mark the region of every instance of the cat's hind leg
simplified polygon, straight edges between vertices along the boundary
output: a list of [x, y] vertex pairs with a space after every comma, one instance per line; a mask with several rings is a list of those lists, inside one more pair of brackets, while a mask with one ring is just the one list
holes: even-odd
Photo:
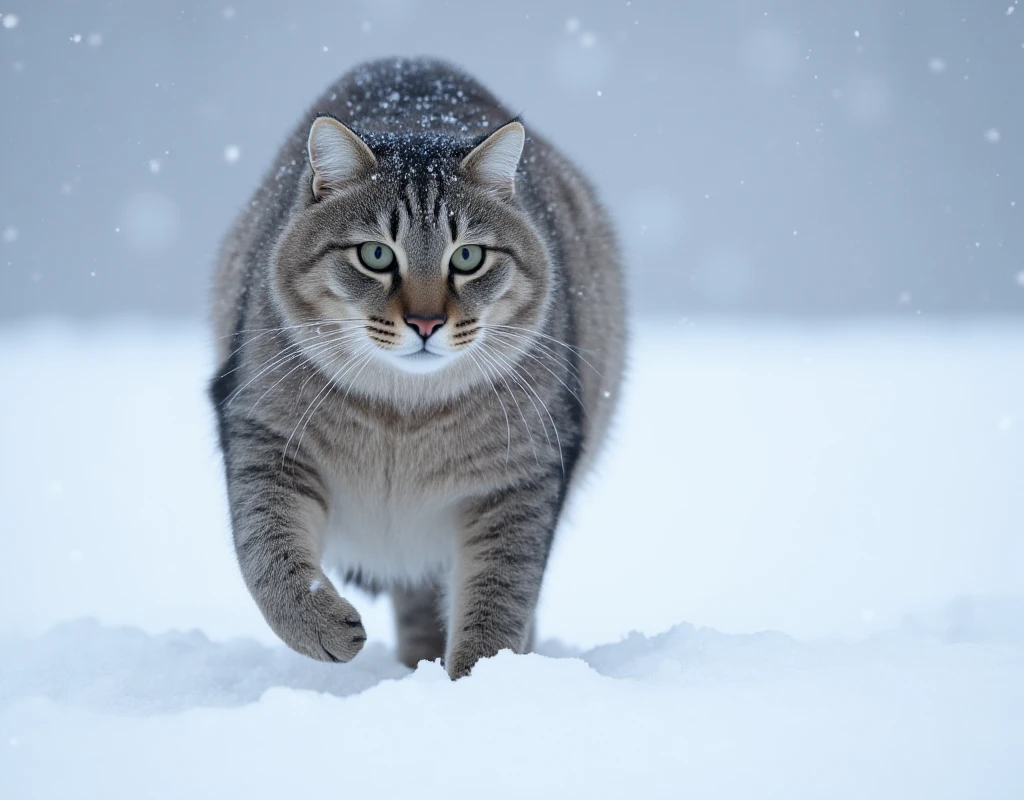
[[431, 582], [415, 588], [396, 588], [391, 591], [397, 630], [399, 661], [414, 669], [420, 660], [433, 661], [445, 655], [446, 639], [441, 617], [441, 589], [436, 583]]

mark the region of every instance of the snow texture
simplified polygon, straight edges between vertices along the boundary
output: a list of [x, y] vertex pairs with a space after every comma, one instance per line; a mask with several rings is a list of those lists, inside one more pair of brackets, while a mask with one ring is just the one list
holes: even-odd
[[350, 665], [314, 664], [276, 643], [245, 593], [231, 554], [210, 413], [202, 392], [210, 353], [201, 331], [123, 323], [89, 331], [40, 325], [0, 330], [0, 372], [13, 390], [0, 395], [0, 503], [5, 515], [0, 563], [0, 791], [5, 800], [62, 796], [79, 798], [284, 797], [328, 793], [359, 797], [1019, 798], [1024, 795], [1024, 510], [1021, 506], [1024, 330], [1015, 327], [794, 329], [785, 327], [651, 326], [639, 331], [622, 418], [598, 474], [572, 509], [555, 551], [539, 615], [539, 655], [499, 654], [456, 684], [434, 663], [410, 671], [395, 662], [387, 604], [348, 592], [363, 613], [371, 642]]

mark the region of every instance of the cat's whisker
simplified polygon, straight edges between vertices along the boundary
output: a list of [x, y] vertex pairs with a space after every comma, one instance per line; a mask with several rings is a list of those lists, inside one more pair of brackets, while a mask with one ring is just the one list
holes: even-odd
[[[484, 330], [491, 335], [499, 335], [524, 342], [530, 346], [535, 348], [557, 360], [574, 371], [577, 371], [574, 362], [564, 354], [557, 351], [547, 344], [543, 339], [504, 329], [490, 326], [484, 326]], [[577, 355], [573, 351], [571, 355]]]
[[[515, 364], [499, 351], [485, 342], [481, 342], [480, 346], [483, 351], [489, 354], [491, 359], [524, 390], [541, 424], [546, 442], [550, 445], [551, 441], [547, 429], [547, 424], [531, 394], [532, 386], [527, 385], [529, 381], [516, 369]], [[533, 378], [527, 371], [527, 377], [532, 382]]]
[[324, 318], [291, 325], [266, 328], [251, 328], [241, 329], [220, 337], [220, 339], [231, 338], [243, 333], [260, 333], [281, 332], [306, 327], [311, 327], [348, 322], [362, 322], [364, 318], [356, 317], [351, 318]]
[[[360, 326], [352, 325], [336, 329], [322, 333], [318, 328], [316, 335], [295, 341], [284, 348], [278, 351], [256, 368], [261, 368], [271, 361], [287, 352], [299, 349], [305, 344], [324, 336], [329, 336], [357, 329]], [[222, 377], [234, 373], [243, 365], [239, 365], [222, 373]], [[248, 341], [235, 350], [236, 352], [259, 337], [253, 339]]]
[[[288, 438], [283, 449], [282, 456], [282, 469], [286, 463], [287, 455], [291, 442], [307, 414], [313, 406], [325, 392], [327, 392], [337, 379], [341, 377], [346, 370], [369, 350], [372, 345], [365, 345], [350, 357], [331, 377], [326, 380], [322, 389], [316, 394], [300, 417]], [[298, 451], [298, 447], [296, 447], [296, 456]]]
[[[536, 350], [538, 354], [543, 355], [562, 365], [569, 369], [577, 380], [582, 384], [582, 376], [574, 361], [562, 353], [555, 350], [542, 339], [503, 329], [492, 328], [488, 325], [486, 329], [489, 335], [507, 337], [511, 340], [519, 341], [527, 347]], [[583, 360], [577, 353], [571, 350], [571, 355], [576, 356]]]
[[524, 332], [531, 337], [536, 336], [544, 339], [554, 344], [560, 345], [576, 355], [600, 377], [603, 377], [594, 365], [583, 356], [583, 352], [588, 352], [593, 353], [593, 350], [585, 350], [573, 346], [561, 340], [544, 333], [521, 326], [515, 326], [495, 324], [489, 324], [485, 327], [503, 330], [518, 332]]
[[[503, 341], [503, 344], [522, 356], [534, 360], [556, 379], [573, 397], [578, 403], [586, 414], [586, 407], [578, 393], [566, 383], [546, 364], [540, 358], [519, 345], [513, 340], [509, 341]], [[492, 335], [498, 337], [506, 336], [507, 334], [493, 330]], [[574, 377], [581, 383], [580, 376], [574, 372]]]
[[[315, 370], [310, 373], [300, 386], [298, 391], [296, 394], [296, 398], [302, 395], [310, 381], [319, 374], [319, 370]], [[334, 358], [334, 354], [331, 354], [328, 360], [332, 359]], [[359, 337], [353, 337], [357, 339]]]
[[[372, 347], [368, 347], [365, 354], [362, 358], [358, 369], [349, 382], [349, 385], [343, 397], [342, 402], [346, 401], [354, 383], [365, 368], [374, 358]], [[300, 451], [306, 430], [313, 419], [317, 411], [329, 394], [328, 392], [320, 400], [310, 413], [301, 433], [295, 449], [295, 456]]]
[[260, 369], [248, 380], [243, 384], [234, 389], [225, 399], [223, 405], [228, 406], [232, 405], [243, 393], [247, 388], [264, 375], [296, 359], [301, 359], [303, 354], [301, 348], [294, 347], [290, 353], [273, 357], [264, 362]]
[[505, 337], [511, 340], [519, 341], [530, 347], [550, 356], [568, 368], [576, 370], [573, 358], [578, 355], [572, 350], [567, 354], [556, 350], [542, 338], [488, 325], [483, 328], [487, 335]]
[[[526, 429], [535, 458], [538, 464], [540, 463], [539, 455], [530, 426], [519, 404], [514, 392], [508, 385], [506, 376], [501, 376], [506, 383], [506, 386]], [[482, 352], [480, 354], [482, 358], [488, 359], [495, 368], [499, 375], [502, 375], [499, 363], [494, 360], [493, 355], [489, 355], [486, 349], [481, 348]], [[535, 409], [544, 427], [543, 419], [534, 404]], [[545, 429], [545, 436], [547, 436], [546, 427]]]
[[[547, 415], [554, 433], [559, 453], [559, 457], [562, 473], [565, 474], [564, 458], [559, 433], [553, 417], [543, 399], [533, 386], [527, 382], [524, 381], [520, 383], [527, 392], [533, 395], [543, 408]], [[546, 426], [545, 429], [545, 436], [547, 436]], [[513, 366], [512, 371], [516, 372]]]
[[496, 323], [487, 323], [487, 327], [497, 328], [515, 331], [524, 332], [532, 336], [537, 336], [564, 347], [569, 350], [577, 354], [581, 354], [585, 352], [591, 353], [595, 353], [594, 349], [586, 348], [582, 348], [568, 343], [558, 338], [537, 330], [524, 326], [512, 325]]
[[[230, 406], [246, 388], [265, 374], [297, 358], [302, 358], [305, 352], [303, 346], [312, 341], [316, 342], [316, 337], [302, 341], [294, 343], [268, 359], [258, 366], [258, 371], [245, 383], [231, 392], [223, 403]], [[337, 334], [341, 338], [333, 339], [325, 343], [331, 343], [335, 341], [347, 341], [347, 337], [355, 338], [352, 331], [343, 331]], [[322, 342], [309, 347], [309, 352], [313, 352]]]
[[227, 354], [226, 360], [240, 352], [246, 346], [272, 333], [277, 337], [288, 331], [308, 327], [321, 327], [327, 325], [334, 325], [346, 322], [358, 322], [359, 318], [347, 318], [343, 319], [326, 319], [292, 325], [272, 328], [261, 328], [243, 329], [224, 335], [219, 339], [234, 339], [245, 333], [258, 333], [259, 335], [246, 339], [237, 347]]
[[505, 418], [507, 431], [506, 469], [509, 462], [511, 451], [511, 426], [507, 411], [494, 383], [487, 372], [485, 372], [475, 354], [469, 350], [467, 354], [490, 385], [496, 397], [503, 412]]
[[[334, 350], [341, 350], [345, 344], [358, 337], [349, 334], [316, 345], [307, 352], [300, 352], [289, 357], [288, 362], [306, 355], [314, 354], [320, 357], [332, 358]], [[261, 401], [283, 381], [296, 371], [308, 365], [307, 361], [303, 358], [299, 363], [280, 378], [258, 398], [249, 411], [250, 416]], [[303, 389], [312, 376], [316, 374], [314, 370], [303, 384]]]
[[[318, 373], [317, 371], [313, 371], [303, 382], [300, 387], [297, 393], [296, 392], [296, 397], [300, 396], [304, 392], [306, 387], [309, 383]], [[372, 352], [372, 346], [368, 346], [367, 352]], [[352, 338], [358, 339], [358, 336]], [[332, 354], [329, 358], [333, 358]]]
[[[530, 358], [540, 364], [574, 396], [582, 406], [582, 401], [575, 390], [566, 384], [555, 370], [568, 370], [567, 378], [573, 381], [581, 392], [583, 381], [582, 377], [574, 365], [562, 356], [544, 347], [540, 342], [516, 335], [512, 335], [504, 331], [489, 330], [486, 335], [493, 341], [522, 356]], [[554, 368], [548, 367], [548, 361]]]

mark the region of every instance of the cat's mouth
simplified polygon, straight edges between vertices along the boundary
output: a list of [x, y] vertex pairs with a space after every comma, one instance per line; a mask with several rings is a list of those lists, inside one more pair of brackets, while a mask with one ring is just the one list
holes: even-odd
[[391, 363], [402, 371], [414, 374], [427, 374], [439, 371], [449, 363], [451, 359], [444, 355], [432, 352], [424, 348], [417, 351], [399, 356]]

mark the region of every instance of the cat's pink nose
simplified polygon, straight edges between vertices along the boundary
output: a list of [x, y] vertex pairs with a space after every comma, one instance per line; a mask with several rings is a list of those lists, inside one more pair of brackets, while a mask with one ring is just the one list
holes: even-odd
[[426, 340], [438, 329], [445, 324], [447, 318], [445, 314], [435, 314], [429, 315], [406, 313], [404, 315], [404, 320], [408, 325], [416, 330], [420, 337]]

